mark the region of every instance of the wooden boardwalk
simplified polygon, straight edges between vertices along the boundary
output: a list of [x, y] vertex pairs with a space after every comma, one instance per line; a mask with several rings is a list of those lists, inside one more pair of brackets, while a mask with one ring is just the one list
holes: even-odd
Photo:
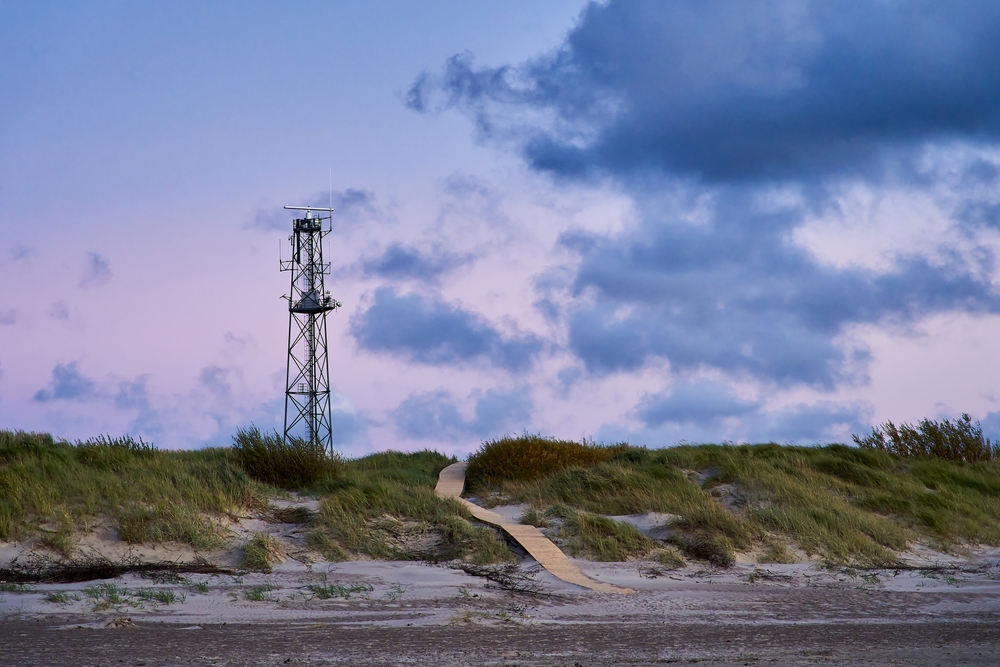
[[563, 581], [596, 591], [623, 594], [632, 593], [631, 589], [624, 588], [591, 579], [578, 569], [554, 543], [544, 536], [537, 527], [516, 523], [497, 513], [478, 506], [460, 497], [464, 489], [467, 462], [458, 462], [441, 470], [436, 488], [437, 495], [455, 499], [462, 503], [475, 518], [500, 528], [515, 540], [546, 570]]

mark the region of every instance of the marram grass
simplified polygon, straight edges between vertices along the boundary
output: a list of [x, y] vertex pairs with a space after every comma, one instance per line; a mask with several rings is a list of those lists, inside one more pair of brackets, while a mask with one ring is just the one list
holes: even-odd
[[236, 464], [228, 449], [206, 449], [195, 451], [159, 451], [145, 443], [127, 438], [101, 438], [80, 443], [57, 442], [48, 434], [0, 431], [0, 540], [20, 540], [35, 536], [51, 541], [54, 549], [65, 554], [73, 550], [72, 533], [91, 529], [101, 521], [108, 521], [129, 542], [178, 541], [197, 547], [212, 547], [222, 544], [218, 527], [205, 517], [221, 517], [264, 506], [272, 490], [248, 477]]
[[[771, 444], [735, 446], [701, 445], [652, 450], [621, 445], [605, 446], [524, 436], [488, 441], [470, 459], [468, 493], [490, 502], [525, 502], [529, 507], [522, 520], [547, 530], [571, 553], [604, 561], [644, 558], [677, 566], [685, 558], [725, 566], [740, 552], [754, 552], [759, 562], [791, 562], [805, 554], [838, 563], [891, 565], [918, 540], [943, 550], [959, 551], [969, 544], [1000, 545], [1000, 462], [993, 460], [946, 460], [927, 454], [901, 456], [875, 447], [794, 447]], [[224, 526], [231, 515], [266, 511], [269, 499], [286, 492], [249, 474], [238, 441], [235, 448], [172, 452], [129, 438], [101, 438], [75, 444], [56, 442], [46, 434], [0, 431], [0, 541], [31, 539], [57, 553], [71, 555], [79, 535], [101, 525], [114, 526], [121, 538], [131, 543], [183, 542], [202, 550], [239, 546]], [[298, 452], [278, 485], [320, 498], [320, 511], [294, 516], [308, 531], [310, 546], [332, 560], [359, 558], [444, 560], [457, 559], [479, 564], [509, 561], [514, 557], [496, 531], [474, 521], [457, 501], [438, 498], [433, 490], [440, 469], [456, 460], [431, 451], [403, 453], [389, 451], [353, 460], [334, 461], [320, 476], [295, 478]], [[671, 516], [665, 541], [654, 540], [625, 524], [605, 517], [658, 511]]]
[[[626, 446], [596, 447], [594, 455], [574, 454], [578, 463], [558, 466], [546, 475], [535, 475], [540, 465], [532, 459], [541, 439], [529, 435], [521, 447], [517, 437], [485, 444], [472, 460], [491, 460], [491, 447], [500, 445], [505, 475], [481, 475], [475, 493], [491, 502], [527, 502], [538, 513], [558, 507], [604, 516], [657, 512], [673, 514], [671, 542], [690, 557], [726, 566], [738, 551], [760, 550], [762, 559], [774, 562], [793, 558], [784, 542], [830, 561], [877, 565], [895, 564], [899, 553], [921, 540], [943, 550], [957, 550], [970, 543], [1000, 545], [1000, 461], [946, 461], [928, 456], [909, 458], [882, 451], [836, 445], [821, 447], [795, 447], [772, 444], [733, 446], [703, 445], [650, 450]], [[578, 443], [576, 449], [564, 448], [559, 460], [569, 462], [571, 453], [589, 445]], [[544, 455], [546, 467], [553, 456]]]

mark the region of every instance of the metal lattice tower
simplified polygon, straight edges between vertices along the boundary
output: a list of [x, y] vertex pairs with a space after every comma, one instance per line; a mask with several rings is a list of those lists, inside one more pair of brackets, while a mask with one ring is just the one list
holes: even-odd
[[314, 212], [333, 212], [332, 208], [284, 206], [288, 210], [306, 211], [305, 217], [293, 220], [293, 234], [289, 237], [292, 253], [291, 260], [280, 260], [280, 269], [291, 273], [290, 294], [285, 297], [289, 304], [289, 322], [284, 429], [284, 439], [299, 437], [312, 444], [321, 445], [328, 453], [333, 454], [330, 394], [330, 382], [326, 319], [327, 313], [342, 305], [325, 291], [324, 276], [329, 274], [330, 264], [323, 261], [322, 240], [331, 229], [324, 229], [323, 222], [333, 216], [314, 216]]

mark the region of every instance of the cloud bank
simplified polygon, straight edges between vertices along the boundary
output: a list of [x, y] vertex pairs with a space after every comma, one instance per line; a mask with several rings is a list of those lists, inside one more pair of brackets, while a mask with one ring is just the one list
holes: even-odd
[[[666, 363], [675, 391], [645, 397], [632, 411], [644, 429], [686, 424], [705, 426], [727, 418], [759, 436], [766, 427], [798, 437], [821, 437], [831, 417], [856, 425], [867, 407], [823, 401], [797, 408], [765, 409], [765, 397], [802, 386], [826, 394], [865, 383], [872, 352], [848, 334], [860, 326], [907, 328], [941, 312], [988, 316], [1000, 313], [995, 250], [982, 236], [1000, 217], [996, 195], [1000, 119], [1000, 9], [977, 1], [951, 4], [864, 2], [612, 2], [588, 5], [564, 42], [551, 52], [519, 64], [478, 68], [471, 53], [453, 55], [438, 72], [419, 75], [405, 96], [409, 108], [423, 114], [457, 110], [471, 120], [480, 142], [518, 153], [532, 170], [552, 177], [554, 184], [613, 185], [631, 196], [639, 209], [636, 223], [618, 233], [566, 230], [558, 245], [576, 257], [562, 300], [540, 299], [549, 318], [564, 323], [566, 347], [592, 377], [636, 373]], [[950, 238], [926, 241], [918, 248], [890, 252], [880, 267], [825, 261], [795, 236], [808, 222], [840, 214], [845, 191], [861, 187], [876, 193], [935, 193], [953, 231]], [[746, 402], [727, 393], [732, 382], [754, 382], [759, 398]], [[722, 374], [722, 383], [704, 384], [696, 378], [706, 371]]]

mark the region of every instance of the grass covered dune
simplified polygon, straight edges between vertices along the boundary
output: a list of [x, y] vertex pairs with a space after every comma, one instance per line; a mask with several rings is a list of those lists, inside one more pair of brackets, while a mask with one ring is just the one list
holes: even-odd
[[[991, 453], [945, 460], [926, 448], [892, 452], [891, 441], [870, 437], [859, 446], [699, 445], [652, 450], [624, 445], [603, 446], [524, 435], [488, 441], [470, 458], [466, 495], [488, 506], [524, 503], [521, 522], [537, 525], [571, 554], [601, 560], [651, 559], [667, 567], [681, 567], [686, 559], [728, 566], [738, 557], [763, 562], [792, 562], [808, 558], [862, 566], [893, 566], [918, 543], [945, 552], [959, 552], [971, 545], [1000, 546], [1000, 464]], [[488, 527], [476, 524], [458, 502], [436, 497], [433, 490], [439, 471], [455, 460], [435, 452], [385, 452], [351, 460], [330, 459], [302, 442], [282, 443], [277, 437], [249, 429], [238, 432], [233, 447], [185, 451], [160, 451], [140, 440], [101, 438], [70, 444], [43, 434], [0, 431], [0, 540], [69, 561], [78, 557], [89, 536], [104, 530], [130, 545], [183, 544], [209, 561], [233, 553], [242, 567], [265, 569], [288, 556], [304, 561], [366, 558], [494, 563], [514, 560], [503, 539]], [[659, 522], [654, 531], [638, 529], [624, 517], [655, 512]]]

